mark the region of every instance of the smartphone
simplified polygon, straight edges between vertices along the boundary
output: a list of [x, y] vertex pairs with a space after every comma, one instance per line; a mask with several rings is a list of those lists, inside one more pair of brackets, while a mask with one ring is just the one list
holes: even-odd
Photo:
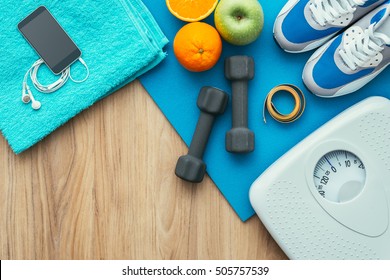
[[44, 6], [40, 6], [18, 24], [18, 28], [24, 37], [35, 50], [54, 74], [59, 74], [74, 62], [81, 56], [81, 52], [76, 45], [56, 20], [48, 10]]

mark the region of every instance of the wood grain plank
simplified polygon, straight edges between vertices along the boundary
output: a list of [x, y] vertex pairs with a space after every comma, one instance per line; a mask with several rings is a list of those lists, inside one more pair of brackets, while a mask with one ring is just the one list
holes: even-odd
[[210, 179], [206, 177], [202, 184], [194, 185], [178, 180], [173, 171], [178, 157], [186, 152], [187, 148], [139, 82], [136, 81], [99, 102], [73, 119], [35, 146], [18, 156], [14, 155], [4, 139], [0, 138], [0, 259], [285, 259], [286, 257], [257, 218], [253, 217], [247, 223], [242, 223]]

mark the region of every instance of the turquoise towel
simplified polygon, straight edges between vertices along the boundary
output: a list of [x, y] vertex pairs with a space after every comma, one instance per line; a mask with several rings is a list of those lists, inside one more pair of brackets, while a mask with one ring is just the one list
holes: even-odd
[[[31, 0], [25, 1], [3, 0], [0, 6], [0, 37], [1, 41], [0, 72], [0, 129], [15, 153], [19, 153], [33, 145], [80, 112], [119, 88], [125, 85], [152, 68], [162, 61], [166, 55], [162, 49], [168, 41], [147, 9], [140, 0], [65, 0], [57, 1], [49, 0], [37, 1]], [[90, 68], [90, 76], [86, 82], [80, 84], [76, 84], [69, 80], [61, 89], [56, 92], [49, 94], [40, 93], [29, 83], [35, 97], [43, 104], [40, 110], [35, 111], [28, 105], [21, 102], [21, 97], [23, 76], [29, 68], [39, 57], [22, 36], [17, 29], [17, 24], [40, 5], [46, 6], [82, 51], [82, 56]], [[41, 83], [50, 83], [57, 79], [45, 66], [40, 70], [39, 77]], [[72, 75], [78, 80], [85, 75], [85, 71], [78, 61], [72, 67]]]

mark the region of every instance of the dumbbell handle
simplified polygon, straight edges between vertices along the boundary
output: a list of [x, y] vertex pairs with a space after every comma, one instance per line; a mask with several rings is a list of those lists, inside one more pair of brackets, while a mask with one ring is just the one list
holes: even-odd
[[210, 114], [203, 112], [201, 112], [198, 121], [192, 140], [190, 145], [188, 154], [200, 159], [202, 158], [213, 126], [215, 118], [215, 115]]
[[233, 128], [242, 127], [248, 127], [248, 81], [244, 80], [237, 80], [232, 82], [232, 124]]

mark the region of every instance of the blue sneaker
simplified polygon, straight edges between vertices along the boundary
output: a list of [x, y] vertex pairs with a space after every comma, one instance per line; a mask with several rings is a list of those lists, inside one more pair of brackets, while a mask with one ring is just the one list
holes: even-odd
[[312, 50], [322, 45], [331, 38], [338, 32], [353, 23], [378, 6], [387, 0], [289, 0], [277, 17], [274, 26], [274, 37], [281, 48], [288, 52], [297, 53]]
[[308, 61], [303, 71], [303, 80], [308, 89], [318, 96], [325, 97], [334, 97], [344, 95], [356, 91], [373, 79], [385, 69], [390, 63], [390, 0], [387, 0], [385, 3], [377, 8], [344, 32], [317, 50]]

